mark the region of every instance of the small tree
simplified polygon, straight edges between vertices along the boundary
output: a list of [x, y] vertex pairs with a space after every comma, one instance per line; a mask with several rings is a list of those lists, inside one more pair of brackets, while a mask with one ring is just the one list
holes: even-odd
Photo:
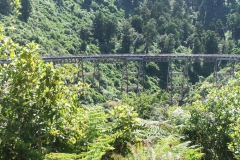
[[[33, 159], [39, 159], [54, 142], [51, 135], [52, 126], [59, 118], [63, 113], [67, 113], [75, 109], [77, 104], [75, 91], [64, 85], [59, 73], [57, 69], [54, 69], [52, 63], [44, 63], [40, 57], [36, 54], [38, 51], [38, 47], [36, 44], [32, 43], [22, 47], [17, 44], [12, 42], [10, 38], [4, 37], [1, 34], [0, 39], [1, 43], [0, 47], [1, 59], [6, 59], [10, 63], [0, 66], [0, 71], [1, 75], [0, 80], [1, 85], [0, 92], [0, 125], [2, 129], [0, 131], [0, 159]], [[77, 92], [82, 90], [76, 89]]]
[[239, 80], [240, 82], [239, 75], [237, 75], [237, 80], [231, 80], [229, 84], [219, 89], [214, 88], [210, 92], [205, 101], [198, 101], [193, 104], [189, 109], [191, 114], [191, 118], [189, 120], [189, 127], [188, 134], [192, 141], [196, 144], [200, 144], [203, 148], [207, 159], [233, 159], [234, 155], [238, 160], [239, 158], [240, 147], [239, 132], [240, 125], [239, 120], [239, 112], [240, 114], [239, 102], [240, 96], [239, 91], [240, 89]]
[[143, 33], [145, 40], [145, 50], [147, 54], [149, 50], [149, 47], [153, 44], [154, 40], [157, 35], [156, 25], [156, 21], [154, 19], [150, 19], [147, 23], [143, 28]]
[[30, 0], [21, 0], [21, 4], [22, 8], [20, 9], [21, 15], [21, 19], [26, 22], [27, 22], [29, 17], [30, 17], [30, 14], [32, 10], [32, 8]]

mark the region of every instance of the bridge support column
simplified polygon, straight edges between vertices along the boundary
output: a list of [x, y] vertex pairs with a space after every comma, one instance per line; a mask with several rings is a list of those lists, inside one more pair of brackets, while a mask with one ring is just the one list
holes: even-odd
[[[131, 90], [136, 91], [137, 93], [141, 90], [144, 90], [144, 71], [143, 62], [143, 58], [127, 58], [124, 62], [124, 67], [122, 73], [122, 81], [121, 90], [124, 91], [124, 89], [127, 93]], [[133, 72], [129, 71], [129, 66], [128, 66], [130, 62], [137, 62], [137, 69], [134, 71]], [[135, 78], [136, 80], [136, 85], [130, 85], [130, 77]]]
[[[96, 86], [95, 87], [92, 83], [91, 85], [96, 88], [100, 91], [100, 73], [99, 60], [96, 58], [85, 58], [81, 60], [81, 71], [79, 71], [78, 76], [82, 78], [82, 82], [85, 83], [86, 79], [86, 77], [90, 77], [95, 78], [97, 79], [98, 85]], [[84, 63], [86, 63], [87, 62], [91, 62], [93, 65], [93, 71], [91, 72], [85, 72]]]
[[183, 103], [183, 99], [184, 99], [186, 94], [189, 90], [188, 81], [189, 77], [188, 76], [188, 72], [189, 60], [186, 58], [176, 57], [178, 58], [171, 58], [169, 59], [167, 84], [167, 90], [170, 94], [170, 105], [173, 105], [173, 96], [178, 93], [180, 94], [178, 98], [178, 104], [181, 106]]
[[[215, 62], [214, 75], [215, 80], [215, 84], [216, 86], [220, 86], [224, 84], [228, 79], [233, 78], [234, 78], [235, 62], [236, 61], [232, 58], [217, 58]], [[230, 68], [225, 71], [220, 71], [221, 67], [221, 63], [224, 62], [230, 62]]]

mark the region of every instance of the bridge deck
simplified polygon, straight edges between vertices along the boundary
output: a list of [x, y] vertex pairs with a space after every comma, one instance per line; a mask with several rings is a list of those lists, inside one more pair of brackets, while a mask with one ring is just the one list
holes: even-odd
[[141, 59], [146, 62], [165, 62], [177, 60], [186, 60], [194, 62], [204, 61], [205, 62], [213, 62], [217, 60], [227, 60], [240, 61], [240, 55], [232, 54], [100, 54], [96, 55], [87, 55], [67, 56], [61, 56], [43, 57], [43, 60], [47, 62], [66, 63], [78, 63], [79, 61], [91, 59], [98, 60], [102, 62], [122, 61], [126, 60], [130, 60], [134, 61], [141, 60]]
[[[58, 56], [54, 56], [42, 57], [42, 58], [45, 62], [64, 63], [78, 63], [81, 61], [97, 61], [104, 62], [125, 61], [138, 61], [142, 60], [146, 62], [167, 62], [177, 60], [187, 60], [193, 62], [201, 62], [199, 61], [208, 62], [213, 62], [217, 60], [239, 61], [240, 61], [240, 55], [236, 54], [167, 54], [163, 53], [165, 54], [99, 54], [93, 55], [95, 54], [89, 55], [78, 55]], [[5, 60], [0, 60], [0, 64], [9, 63], [9, 61]]]

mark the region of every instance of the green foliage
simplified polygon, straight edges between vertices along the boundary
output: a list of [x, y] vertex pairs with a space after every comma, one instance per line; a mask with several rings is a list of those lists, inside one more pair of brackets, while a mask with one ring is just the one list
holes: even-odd
[[72, 159], [100, 159], [103, 157], [108, 157], [112, 153], [120, 153], [124, 154], [127, 153], [126, 146], [126, 141], [133, 143], [135, 143], [137, 139], [137, 135], [135, 133], [135, 129], [139, 128], [140, 122], [137, 117], [137, 113], [133, 111], [131, 107], [123, 106], [117, 106], [113, 109], [106, 113], [102, 107], [95, 106], [93, 107], [88, 107], [83, 110], [81, 107], [74, 112], [70, 112], [64, 113], [56, 123], [51, 126], [52, 130], [50, 134], [53, 136], [55, 143], [51, 146], [53, 150], [51, 151], [66, 153], [76, 153], [74, 154], [63, 154], [51, 153], [46, 155], [45, 159], [67, 158]]
[[11, 3], [11, 4], [13, 8], [13, 15], [15, 16], [19, 16], [17, 15], [21, 14], [19, 10], [22, 6], [21, 7], [21, 2], [18, 0], [13, 0]]
[[[135, 109], [139, 107], [138, 113], [144, 113], [148, 105], [156, 105], [158, 101], [167, 100], [167, 94], [163, 91], [153, 94], [150, 99], [149, 93], [142, 94], [140, 97], [135, 97], [136, 102], [131, 102], [136, 108], [123, 105], [115, 107], [107, 112], [101, 107], [91, 107], [79, 108], [79, 98], [84, 96], [83, 89], [83, 85], [77, 82], [77, 77], [71, 74], [78, 75], [78, 71], [73, 65], [66, 65], [53, 67], [52, 63], [44, 63], [37, 54], [37, 46], [33, 43], [29, 44], [25, 47], [21, 47], [14, 43], [9, 39], [5, 39], [1, 47], [2, 57], [12, 62], [1, 67], [1, 77], [2, 87], [0, 91], [1, 97], [0, 101], [1, 113], [0, 121], [1, 125], [6, 130], [1, 130], [1, 159], [7, 159], [11, 158], [16, 159], [37, 158], [41, 159], [45, 153], [45, 159], [100, 159], [104, 157], [108, 157], [114, 153], [126, 156], [129, 152], [126, 141], [135, 145], [139, 140], [139, 133], [141, 122]], [[144, 101], [145, 97], [150, 101]], [[165, 124], [168, 129], [172, 128]], [[164, 134], [159, 131], [159, 135]]]
[[183, 159], [189, 160], [202, 159], [200, 158], [204, 155], [201, 153], [201, 149], [196, 147], [197, 146], [188, 147], [190, 143], [191, 142], [187, 142], [181, 143], [181, 142], [180, 138], [170, 136], [159, 141], [159, 142], [155, 148], [156, 153], [156, 157], [159, 157], [159, 159]]
[[[0, 120], [2, 126], [6, 129], [1, 131], [1, 158], [5, 159], [14, 158], [12, 159], [38, 158], [42, 157], [43, 153], [53, 152], [72, 153], [76, 153], [79, 155], [69, 154], [56, 154], [52, 153], [45, 156], [46, 159], [75, 159], [80, 156], [85, 159], [99, 159], [109, 151], [113, 150], [118, 153], [126, 153], [126, 141], [133, 143], [136, 141], [137, 136], [134, 132], [139, 126], [139, 121], [137, 118], [137, 114], [131, 107], [123, 106], [117, 106], [107, 114], [101, 107], [77, 108], [79, 103], [79, 96], [82, 96], [81, 88], [75, 81], [74, 76], [70, 77], [70, 73], [77, 73], [76, 69], [70, 65], [66, 65], [62, 67], [53, 68], [52, 64], [44, 63], [36, 53], [37, 46], [32, 43], [24, 47], [20, 47], [16, 44], [6, 40], [1, 47], [1, 51], [4, 57], [12, 62], [1, 67], [1, 81], [3, 85], [0, 94], [1, 94], [0, 105], [2, 114]], [[109, 123], [107, 117], [112, 120]]]
[[132, 97], [125, 95], [122, 100], [124, 104], [127, 104], [131, 106], [134, 106], [134, 108], [137, 112], [141, 118], [146, 119], [158, 119], [159, 113], [159, 112], [156, 111], [165, 104], [168, 99], [168, 95], [165, 91], [161, 90], [155, 93], [152, 93], [149, 91], [144, 92], [139, 94], [135, 94], [134, 93]]
[[[171, 122], [171, 124], [175, 126], [175, 127], [179, 129], [184, 128], [185, 125], [190, 116], [190, 113], [186, 110], [183, 109], [179, 107], [173, 107], [169, 109], [168, 112], [168, 118]], [[181, 131], [180, 129], [179, 131]]]
[[106, 151], [114, 150], [114, 146], [113, 148], [110, 144], [114, 141], [115, 138], [111, 135], [111, 136], [106, 135], [102, 135], [102, 136], [97, 138], [94, 142], [95, 143], [90, 144], [89, 147], [89, 151], [85, 153], [81, 153], [82, 159], [87, 160], [97, 160], [102, 159], [102, 157], [108, 152]]
[[150, 75], [156, 75], [158, 71], [159, 73], [159, 69], [160, 70], [158, 65], [156, 63], [152, 62], [151, 62], [147, 64], [146, 65], [146, 73]]
[[132, 38], [133, 35], [132, 35], [134, 32], [132, 27], [131, 29], [131, 24], [127, 21], [125, 22], [123, 22], [123, 26], [122, 29], [123, 27], [122, 31], [123, 29], [122, 33], [123, 31], [122, 40], [122, 48], [121, 52], [124, 53], [130, 53], [130, 50]]
[[189, 109], [191, 114], [191, 118], [189, 120], [189, 128], [187, 132], [191, 140], [193, 140], [196, 144], [200, 144], [203, 148], [207, 159], [218, 159], [223, 157], [232, 159], [234, 154], [238, 159], [239, 147], [239, 131], [236, 129], [239, 128], [239, 106], [239, 74], [237, 80], [233, 80], [227, 85], [219, 89], [212, 89], [204, 102], [198, 101], [193, 104]]
[[[210, 32], [205, 35], [203, 34], [210, 24], [215, 27], [211, 31], [219, 34], [224, 41], [224, 29], [227, 25], [234, 39], [238, 39], [237, 35], [238, 31], [237, 27], [238, 23], [238, 10], [233, 7], [234, 3], [220, 3], [213, 1], [207, 3], [203, 1], [189, 3], [189, 1], [185, 0], [180, 2], [152, 1], [140, 1], [138, 0], [130, 2], [124, 1], [112, 1], [108, 0], [103, 2], [96, 2], [91, 0], [77, 1], [72, 0], [65, 2], [61, 0], [54, 0], [53, 2], [21, 0], [22, 7], [18, 13], [14, 11], [14, 15], [22, 14], [18, 17], [26, 23], [16, 23], [17, 27], [27, 28], [28, 32], [24, 30], [16, 31], [14, 35], [11, 31], [6, 31], [12, 35], [13, 40], [17, 40], [21, 43], [26, 44], [26, 41], [37, 35], [42, 41], [38, 42], [44, 50], [40, 53], [47, 54], [72, 54], [100, 52], [104, 53], [115, 52], [132, 52], [129, 48], [132, 44], [134, 47], [133, 52], [140, 52], [150, 50], [147, 52], [159, 52], [154, 43], [158, 44], [158, 40], [163, 35], [170, 37], [170, 33], [175, 36], [169, 39], [161, 48], [162, 52], [174, 52], [180, 46], [195, 50], [194, 53], [200, 52], [194, 46], [190, 37], [194, 36], [193, 31], [198, 29], [198, 24], [202, 22], [202, 31], [197, 33], [203, 48], [209, 49], [212, 46], [216, 47], [214, 43], [209, 44], [204, 42], [204, 38], [211, 34]], [[12, 12], [11, 1], [2, 1], [0, 4], [2, 14], [8, 14]], [[135, 31], [141, 35], [136, 36], [133, 30], [127, 37], [126, 30], [121, 29], [125, 22], [130, 22]], [[51, 41], [48, 34], [50, 30], [53, 37], [59, 44], [56, 52], [56, 46], [49, 43]], [[5, 17], [4, 25], [8, 25], [10, 17]], [[83, 36], [82, 28], [88, 28], [87, 33]], [[228, 13], [233, 8], [233, 12], [226, 17], [220, 16]], [[14, 7], [19, 9], [18, 1], [14, 1]], [[211, 11], [208, 6], [210, 3], [215, 10]], [[58, 33], [62, 33], [60, 37], [56, 37]], [[111, 45], [114, 41], [119, 45]], [[97, 50], [89, 46], [99, 47]], [[196, 19], [200, 21], [195, 23]]]
[[195, 54], [202, 54], [203, 52], [203, 47], [198, 37], [195, 37], [194, 39], [192, 53]]
[[[159, 88], [159, 82], [165, 89], [167, 78], [167, 64], [161, 64], [149, 63], [146, 68], [145, 88], [152, 90], [139, 95], [135, 94], [123, 97], [123, 103], [134, 107], [118, 106], [109, 111], [107, 111], [100, 107], [91, 107], [79, 108], [80, 103], [87, 105], [101, 103], [108, 99], [117, 100], [121, 97], [121, 63], [115, 69], [112, 64], [106, 67], [106, 65], [101, 66], [102, 72], [100, 92], [96, 90], [97, 82], [95, 78], [89, 78], [85, 80], [89, 85], [79, 83], [78, 70], [76, 66], [69, 65], [57, 66], [53, 68], [52, 64], [44, 64], [36, 53], [38, 52], [42, 55], [54, 55], [108, 53], [136, 53], [140, 52], [161, 53], [187, 52], [197, 54], [202, 53], [213, 54], [239, 54], [240, 13], [238, 1], [234, 0], [198, 0], [159, 1], [145, 0], [101, 0], [97, 1], [87, 0], [57, 0], [51, 1], [35, 0], [0, 0], [0, 16], [2, 25], [6, 26], [4, 30], [0, 27], [0, 48], [1, 58], [13, 61], [0, 67], [1, 76], [0, 103], [1, 114], [0, 118], [1, 128], [1, 155], [1, 159], [23, 159], [40, 157], [44, 154], [51, 152], [45, 158], [65, 159], [79, 157], [89, 159], [108, 157], [115, 152], [126, 156], [129, 152], [125, 141], [129, 141], [134, 149], [137, 138], [135, 134], [139, 126], [137, 114], [142, 118], [160, 121], [159, 125], [164, 127], [146, 127], [142, 136], [147, 139], [155, 136], [165, 138], [185, 123], [189, 112], [178, 108], [169, 110], [167, 103], [168, 95]], [[209, 76], [209, 81], [202, 84], [198, 83], [194, 86], [199, 88], [191, 93], [190, 102], [197, 100], [205, 100], [205, 102], [196, 102], [191, 109], [190, 127], [187, 133], [194, 143], [202, 145], [207, 158], [218, 158], [224, 154], [232, 158], [232, 154], [239, 160], [239, 127], [237, 103], [234, 98], [238, 96], [238, 87], [237, 82], [232, 83], [218, 92], [213, 89], [208, 96], [209, 88], [212, 88], [213, 77]], [[191, 82], [195, 83], [211, 74], [213, 66], [199, 63], [194, 65], [191, 69]], [[3, 37], [3, 32], [24, 47], [14, 43], [8, 37]], [[152, 153], [141, 148], [143, 155]], [[136, 83], [136, 78], [130, 77], [130, 83]], [[171, 152], [174, 158], [178, 157], [177, 153]], [[35, 46], [31, 41], [38, 43], [40, 48]], [[180, 94], [176, 93], [175, 97], [179, 100]], [[214, 100], [214, 96], [220, 97], [218, 101]], [[58, 154], [54, 152], [62, 152], [67, 154]], [[229, 90], [234, 92], [229, 95]], [[180, 83], [179, 77], [176, 83]], [[86, 68], [92, 70], [91, 66]], [[116, 79], [111, 75], [116, 75]], [[176, 149], [181, 152], [180, 148]]]
[[22, 8], [20, 9], [21, 15], [21, 19], [26, 22], [27, 22], [32, 10], [32, 8], [30, 0], [21, 0], [21, 4]]
[[217, 54], [219, 50], [218, 46], [219, 40], [218, 35], [213, 31], [208, 31], [206, 32], [205, 45], [205, 53], [208, 54]]
[[143, 34], [145, 38], [145, 49], [146, 53], [149, 53], [149, 48], [152, 44], [154, 40], [155, 36], [156, 38], [157, 32], [156, 27], [156, 23], [154, 19], [150, 19], [144, 27], [143, 25]]
[[54, 152], [71, 153], [76, 153], [74, 154], [63, 154], [51, 153], [46, 155], [45, 158], [60, 158], [65, 159], [63, 158], [76, 159], [100, 159], [108, 150], [112, 150], [114, 149], [110, 144], [114, 139], [111, 134], [109, 126], [107, 122], [107, 115], [101, 107], [97, 107], [80, 108], [75, 111], [76, 112], [66, 113], [60, 118], [58, 122], [52, 126], [52, 130], [51, 134], [56, 142], [52, 147]]
[[80, 156], [79, 156], [75, 154], [58, 153], [49, 153], [51, 154], [46, 154], [44, 158], [44, 160], [75, 160], [80, 159]]
[[[239, 119], [235, 119], [237, 120], [231, 125], [230, 134], [229, 134], [231, 138], [231, 142], [228, 145], [229, 149], [233, 152], [234, 156], [236, 159], [240, 159], [239, 153], [240, 147], [240, 138], [239, 133], [240, 125], [240, 121]], [[235, 113], [233, 114], [238, 115], [239, 115], [239, 111], [240, 112], [238, 108], [238, 111], [234, 111]]]
[[[80, 1], [72, 0], [67, 1], [57, 0], [46, 2], [41, 0], [37, 1], [23, 0], [2, 0], [0, 3], [0, 13], [3, 20], [1, 23], [7, 26], [13, 22], [11, 14], [23, 21], [14, 20], [16, 28], [22, 28], [18, 31], [14, 31], [6, 29], [7, 34], [20, 43], [25, 45], [27, 41], [34, 40], [41, 45], [41, 54], [55, 55], [89, 53], [104, 53], [119, 52], [123, 53], [132, 52], [167, 52], [172, 53], [180, 46], [190, 49], [193, 53], [197, 53], [201, 52], [201, 48], [205, 48], [207, 53], [217, 53], [216, 46], [220, 44], [220, 39], [227, 42], [231, 37], [236, 43], [239, 38], [238, 34], [239, 30], [239, 10], [237, 1], [227, 1], [227, 3], [221, 3], [224, 1], [211, 1], [207, 2], [203, 0], [195, 2], [187, 0], [170, 2], [165, 0], [161, 1], [140, 0], [128, 1], [110, 0], [100, 1], [84, 0]], [[169, 37], [162, 41], [167, 43], [156, 46], [163, 35]], [[121, 28], [127, 22], [130, 26], [131, 32]], [[226, 38], [224, 33], [230, 33], [230, 37]], [[215, 38], [217, 34], [220, 35], [218, 40]], [[200, 29], [198, 24], [202, 24]], [[87, 30], [84, 35], [85, 28]], [[215, 45], [211, 48], [211, 44]], [[131, 48], [132, 44], [133, 50]]]
[[44, 63], [37, 54], [37, 44], [31, 43], [23, 47], [19, 46], [6, 37], [2, 44], [0, 49], [2, 57], [0, 57], [12, 61], [8, 64], [6, 64], [0, 68], [1, 72], [1, 82], [2, 86], [0, 92], [1, 97], [0, 102], [1, 116], [0, 120], [1, 126], [5, 129], [0, 131], [1, 137], [1, 159], [7, 159], [11, 158], [16, 159], [24, 159], [33, 157], [40, 158], [43, 153], [48, 150], [49, 146], [53, 145], [54, 141], [51, 141], [52, 125], [54, 125], [64, 113], [73, 111], [78, 104], [76, 95], [82, 91], [76, 86], [74, 90], [63, 85], [64, 84], [60, 77], [59, 70], [54, 70], [52, 63]]
[[117, 133], [118, 134], [113, 144], [113, 146], [115, 149], [115, 153], [120, 153], [124, 155], [128, 153], [128, 151], [126, 147], [126, 142], [135, 143], [137, 142], [138, 135], [136, 133], [136, 128], [137, 130], [140, 126], [140, 121], [137, 116], [139, 115], [134, 111], [133, 107], [125, 106], [115, 106], [113, 110], [110, 111], [110, 117], [112, 120], [112, 129], [113, 133]]
[[[197, 146], [191, 146], [190, 141], [184, 141], [184, 137], [180, 136], [179, 132], [179, 128], [181, 125], [185, 125], [185, 121], [189, 118], [189, 114], [182, 109], [178, 108], [172, 108], [169, 112], [168, 116], [170, 117], [169, 121], [162, 121], [164, 120], [157, 121], [141, 120], [144, 127], [137, 130], [137, 134], [139, 135], [142, 140], [135, 144], [129, 143], [128, 141], [127, 146], [131, 152], [126, 156], [114, 153], [111, 157], [114, 159], [153, 159], [190, 159], [188, 160], [196, 159], [200, 159], [205, 154], [201, 153], [201, 148]], [[176, 117], [179, 120], [175, 120]], [[177, 117], [180, 115], [181, 114], [181, 117]], [[183, 115], [180, 113], [185, 113]]]
[[[237, 1], [229, 1], [222, 3], [223, 1], [212, 1], [207, 2], [203, 0], [197, 1], [191, 1], [187, 0], [179, 1], [165, 1], [136, 0], [132, 1], [108, 0], [103, 1], [81, 0], [71, 0], [67, 1], [59, 0], [49, 1], [17, 0], [12, 2], [8, 0], [0, 2], [1, 24], [6, 26], [5, 31], [11, 38], [23, 46], [32, 41], [39, 43], [41, 55], [54, 55], [106, 53], [140, 53], [144, 52], [153, 53], [172, 53], [179, 52], [200, 54], [198, 53], [225, 53], [229, 54], [238, 52], [239, 46], [233, 46], [238, 43], [239, 21], [239, 10]], [[206, 66], [198, 71], [197, 67], [192, 71], [197, 73], [190, 75], [193, 83], [199, 80], [196, 76], [209, 76], [212, 71], [208, 69], [212, 66]], [[163, 77], [161, 74], [161, 85], [165, 84], [167, 80], [165, 73]], [[22, 5], [21, 9], [19, 1]]]
[[18, 14], [22, 14], [19, 11], [20, 7], [21, 9], [21, 4], [19, 0], [1, 0], [0, 3], [0, 14], [9, 15], [11, 13], [15, 16], [20, 15]]
[[190, 146], [189, 143], [191, 142], [187, 142], [181, 143], [180, 137], [169, 136], [169, 137], [161, 139], [157, 144], [153, 146], [152, 144], [146, 141], [147, 142], [142, 142], [135, 145], [128, 143], [128, 147], [130, 148], [131, 154], [130, 154], [125, 158], [121, 157], [121, 159], [119, 155], [112, 155], [113, 159], [118, 159], [143, 160], [153, 160], [157, 159], [166, 160], [178, 160], [182, 159], [191, 160], [200, 160], [203, 155], [204, 154], [200, 153], [201, 149], [196, 147], [197, 146]]
[[1, 0], [0, 3], [0, 13], [6, 15], [10, 13], [11, 13], [11, 1], [9, 0]]

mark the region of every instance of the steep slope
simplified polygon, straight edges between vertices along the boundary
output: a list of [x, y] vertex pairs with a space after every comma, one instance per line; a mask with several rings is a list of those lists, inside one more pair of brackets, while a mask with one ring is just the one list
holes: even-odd
[[[176, 52], [193, 53], [225, 53], [238, 52], [238, 49], [233, 49], [239, 47], [237, 42], [240, 37], [238, 36], [240, 20], [238, 18], [240, 14], [238, 0], [227, 1], [221, 0], [215, 1], [175, 0], [170, 1], [166, 0], [135, 0], [131, 1], [125, 0], [103, 0], [99, 1], [89, 0], [71, 0], [67, 1], [59, 0], [49, 1], [39, 0], [35, 1], [31, 0], [20, 0], [22, 4], [21, 13], [16, 21], [13, 21], [11, 1], [0, 0], [0, 12], [1, 24], [5, 26], [6, 34], [10, 36], [20, 44], [24, 44], [30, 41], [34, 41], [41, 45], [41, 53], [44, 55], [85, 54], [100, 53], [131, 53], [135, 52], [168, 53]], [[208, 45], [215, 44], [211, 46]]]
[[[111, 4], [99, 4], [93, 1], [91, 9], [88, 9], [87, 2], [77, 1], [69, 0], [71, 1], [47, 1], [40, 0], [36, 1], [30, 1], [30, 5], [31, 9], [28, 17], [23, 20], [20, 14], [18, 21], [13, 22], [12, 18], [14, 17], [7, 13], [7, 15], [1, 14], [0, 13], [1, 23], [5, 28], [5, 32], [15, 40], [21, 44], [24, 44], [33, 41], [41, 45], [41, 53], [45, 55], [54, 55], [79, 54], [83, 49], [84, 45], [82, 38], [80, 38], [81, 30], [83, 27], [91, 31], [92, 25], [92, 20], [94, 17], [94, 13], [98, 10], [103, 9], [103, 11], [110, 12]], [[112, 3], [112, 8], [117, 15], [118, 15], [120, 19], [125, 17], [123, 11], [121, 13]], [[98, 47], [94, 45], [89, 46], [89, 52], [99, 53]], [[84, 32], [85, 36], [88, 33]], [[104, 6], [110, 6], [107, 8]], [[12, 26], [14, 26], [14, 30]]]

